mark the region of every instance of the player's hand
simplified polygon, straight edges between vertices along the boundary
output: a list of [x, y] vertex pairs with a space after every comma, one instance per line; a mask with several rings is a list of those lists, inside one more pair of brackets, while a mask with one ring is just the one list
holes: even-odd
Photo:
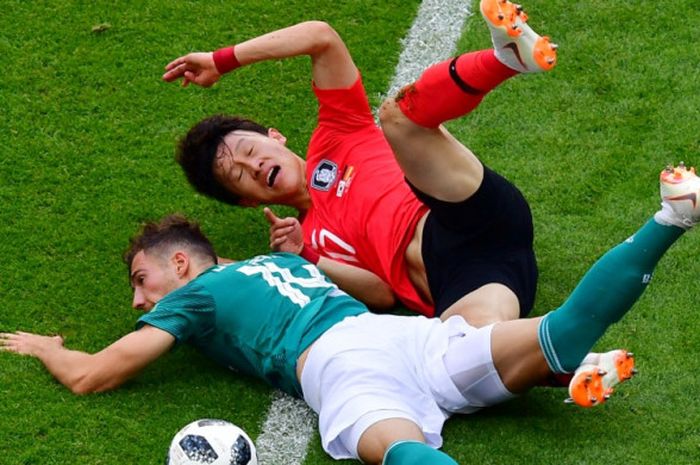
[[161, 77], [168, 82], [172, 82], [178, 79], [182, 78], [182, 86], [185, 87], [191, 83], [204, 87], [210, 87], [222, 77], [217, 70], [214, 61], [212, 52], [194, 52], [178, 58], [169, 63], [165, 68], [167, 72]]
[[17, 353], [23, 355], [38, 356], [40, 352], [53, 350], [62, 348], [64, 343], [62, 336], [45, 336], [18, 331], [14, 333], [0, 333], [0, 350]]
[[276, 252], [284, 252], [300, 254], [303, 248], [303, 236], [301, 226], [298, 220], [293, 217], [279, 218], [267, 206], [264, 210], [264, 214], [267, 220], [270, 224], [270, 249]]

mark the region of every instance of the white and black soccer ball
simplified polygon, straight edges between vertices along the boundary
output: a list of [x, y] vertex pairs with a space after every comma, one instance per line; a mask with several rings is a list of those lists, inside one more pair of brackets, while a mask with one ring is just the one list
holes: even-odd
[[187, 425], [175, 434], [171, 443], [165, 465], [258, 465], [255, 444], [242, 429], [227, 421], [215, 419], [200, 419]]

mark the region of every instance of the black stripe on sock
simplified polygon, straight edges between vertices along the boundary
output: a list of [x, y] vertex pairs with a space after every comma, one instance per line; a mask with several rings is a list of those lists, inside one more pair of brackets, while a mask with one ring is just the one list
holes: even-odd
[[460, 89], [466, 93], [474, 95], [481, 95], [485, 93], [472, 87], [463, 80], [457, 73], [456, 67], [456, 63], [459, 57], [455, 57], [451, 62], [449, 66], [449, 72], [450, 76]]

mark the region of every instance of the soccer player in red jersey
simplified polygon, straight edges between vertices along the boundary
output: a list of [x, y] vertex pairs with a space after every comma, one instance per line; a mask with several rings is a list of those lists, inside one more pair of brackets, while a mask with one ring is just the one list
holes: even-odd
[[480, 9], [492, 33], [494, 48], [465, 54], [430, 67], [417, 81], [384, 103], [380, 111], [381, 130], [375, 123], [359, 73], [344, 42], [330, 26], [321, 22], [306, 22], [209, 53], [190, 53], [167, 64], [164, 80], [210, 86], [231, 70], [260, 61], [310, 55], [314, 91], [319, 103], [318, 124], [311, 138], [305, 161], [285, 147], [285, 137], [278, 131], [238, 117], [214, 116], [195, 125], [181, 142], [179, 160], [192, 184], [203, 193], [235, 205], [283, 204], [298, 209], [300, 218], [278, 218], [268, 209], [266, 215], [271, 224], [272, 249], [301, 254], [324, 270], [340, 287], [375, 309], [394, 306], [396, 297], [410, 310], [444, 319], [459, 313], [474, 327], [528, 315], [534, 302], [537, 276], [531, 213], [527, 202], [516, 187], [483, 164], [468, 148], [452, 137], [440, 123], [470, 113], [490, 90], [518, 73], [547, 71], [556, 64], [556, 46], [529, 28], [523, 10], [507, 1], [483, 0]]

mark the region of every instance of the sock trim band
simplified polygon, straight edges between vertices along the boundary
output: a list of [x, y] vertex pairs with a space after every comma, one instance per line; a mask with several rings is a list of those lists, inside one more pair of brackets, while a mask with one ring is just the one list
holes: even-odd
[[449, 68], [449, 74], [452, 79], [459, 88], [466, 93], [474, 95], [481, 95], [485, 93], [475, 88], [468, 84], [458, 75], [456, 67], [456, 62], [459, 57], [455, 57], [450, 63]]
[[425, 444], [421, 442], [413, 440], [398, 440], [389, 445], [389, 446], [386, 450], [383, 458], [382, 463], [386, 463], [387, 456], [389, 455], [390, 451], [392, 451], [395, 447], [400, 445], [403, 444], [408, 443]]
[[553, 346], [549, 332], [548, 314], [542, 320], [538, 328], [538, 339], [544, 356], [551, 371], [555, 373], [567, 373], [557, 356]]

